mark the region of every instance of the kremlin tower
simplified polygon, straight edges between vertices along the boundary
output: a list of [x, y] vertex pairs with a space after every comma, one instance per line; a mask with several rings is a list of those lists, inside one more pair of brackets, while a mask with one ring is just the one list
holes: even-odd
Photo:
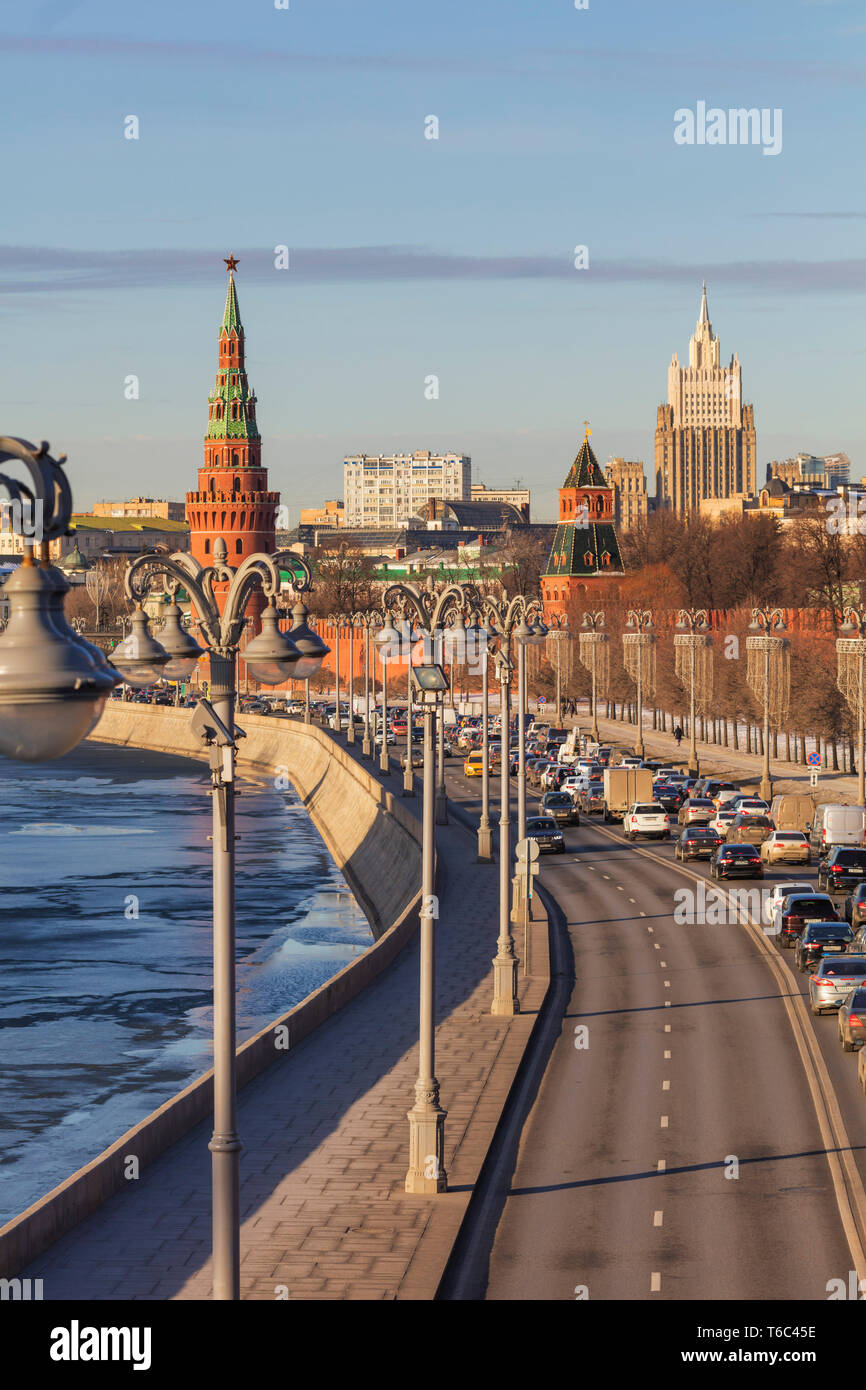
[[[256, 397], [250, 389], [245, 368], [245, 342], [234, 279], [237, 260], [231, 255], [225, 262], [229, 276], [225, 308], [218, 340], [218, 366], [215, 387], [209, 396], [208, 427], [204, 443], [204, 465], [198, 469], [198, 490], [186, 494], [186, 513], [190, 528], [190, 552], [204, 567], [214, 563], [214, 542], [221, 537], [227, 546], [227, 564], [236, 569], [249, 554], [275, 551], [275, 523], [280, 494], [268, 490], [267, 471], [261, 464], [261, 442], [255, 414]], [[251, 599], [247, 612], [257, 616], [265, 605], [261, 591]], [[215, 586], [217, 597], [222, 586]]]
[[622, 577], [623, 567], [614, 520], [614, 490], [609, 486], [589, 444], [590, 429], [585, 421], [585, 438], [559, 493], [559, 519], [547, 566], [540, 581], [545, 613], [565, 612], [570, 601], [576, 597], [594, 595], [611, 577]]

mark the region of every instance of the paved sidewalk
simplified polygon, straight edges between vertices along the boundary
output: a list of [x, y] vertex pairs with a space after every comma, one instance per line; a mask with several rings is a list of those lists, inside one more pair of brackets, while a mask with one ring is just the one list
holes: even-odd
[[[440, 917], [437, 936], [437, 1073], [446, 1110], [446, 1163], [450, 1192], [433, 1197], [410, 1197], [402, 1190], [409, 1155], [407, 1111], [413, 1102], [417, 1060], [419, 962], [417, 936], [375, 984], [239, 1093], [239, 1130], [245, 1147], [241, 1158], [242, 1297], [248, 1299], [432, 1299], [548, 985], [547, 920], [532, 923], [532, 977], [520, 976], [522, 1013], [511, 1020], [489, 1014], [497, 927], [497, 867], [475, 863], [475, 837], [455, 823], [438, 829]], [[199, 1126], [121, 1193], [20, 1273], [44, 1280], [45, 1299], [204, 1299], [210, 1295], [210, 1121]], [[420, 816], [420, 796], [404, 803]], [[398, 775], [393, 773], [386, 784], [398, 792]], [[515, 934], [519, 954], [523, 930]]]
[[[707, 773], [723, 770], [736, 772], [757, 785], [761, 780], [763, 760], [761, 756], [698, 740], [696, 744], [701, 770]], [[771, 757], [771, 776], [776, 792], [809, 792], [810, 769], [798, 763]], [[857, 802], [858, 777], [819, 768], [818, 798], [824, 801], [838, 797], [846, 801]], [[647, 756], [670, 756], [680, 762], [688, 761], [689, 741], [685, 737], [678, 753], [673, 734], [653, 730], [645, 722], [643, 734]], [[621, 747], [634, 745], [637, 725], [598, 718], [599, 729], [605, 738]], [[564, 719], [564, 726], [575, 724], [582, 729], [591, 728], [591, 716], [582, 710], [579, 715]], [[779, 738], [780, 749], [785, 742]]]

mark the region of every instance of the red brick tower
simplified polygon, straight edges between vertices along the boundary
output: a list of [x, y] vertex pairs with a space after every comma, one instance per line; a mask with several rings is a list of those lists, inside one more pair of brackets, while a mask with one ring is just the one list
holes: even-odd
[[559, 493], [559, 520], [547, 566], [541, 578], [541, 586], [545, 615], [565, 611], [573, 598], [590, 595], [595, 590], [609, 588], [611, 577], [623, 578], [623, 565], [614, 520], [614, 493], [601, 470], [589, 443], [590, 429], [585, 421], [585, 438]]
[[[214, 542], [222, 536], [228, 549], [227, 564], [236, 569], [248, 555], [263, 551], [270, 554], [275, 548], [275, 523], [280, 494], [268, 490], [267, 473], [261, 462], [261, 441], [255, 415], [256, 397], [249, 387], [245, 366], [244, 330], [241, 321], [233, 273], [238, 261], [232, 256], [226, 260], [229, 278], [225, 309], [219, 333], [218, 368], [215, 387], [209, 396], [209, 419], [204, 448], [204, 465], [198, 469], [198, 490], [186, 494], [186, 513], [190, 528], [190, 552], [204, 567], [214, 563]], [[253, 597], [247, 611], [257, 616], [265, 604], [260, 594]]]

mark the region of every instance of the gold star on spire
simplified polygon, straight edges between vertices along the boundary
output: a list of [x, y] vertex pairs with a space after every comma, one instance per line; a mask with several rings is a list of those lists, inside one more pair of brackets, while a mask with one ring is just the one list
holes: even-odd
[[585, 439], [588, 439], [590, 437], [591, 433], [590, 425], [588, 420], [584, 420], [583, 422], [585, 429]]
[[227, 268], [227, 272], [231, 274], [236, 268], [239, 262], [232, 254], [229, 258], [223, 258]]

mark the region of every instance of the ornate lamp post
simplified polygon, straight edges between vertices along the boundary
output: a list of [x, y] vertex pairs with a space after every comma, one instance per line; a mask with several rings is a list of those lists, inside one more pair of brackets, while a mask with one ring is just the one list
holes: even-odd
[[561, 726], [563, 717], [562, 708], [562, 647], [563, 641], [570, 641], [571, 635], [567, 614], [554, 613], [550, 617], [550, 624], [553, 629], [548, 635], [555, 640], [556, 660], [556, 718], [557, 726]]
[[353, 614], [351, 620], [352, 624], [358, 624], [364, 631], [364, 684], [365, 698], [364, 731], [362, 752], [365, 757], [371, 757], [373, 752], [371, 721], [370, 678], [370, 634], [372, 626], [381, 624], [383, 618], [377, 609], [371, 609], [367, 611], [358, 611]]
[[776, 728], [787, 716], [790, 691], [790, 649], [788, 639], [780, 635], [785, 629], [783, 611], [778, 608], [770, 610], [754, 608], [746, 642], [747, 652], [747, 682], [763, 708], [763, 732], [764, 754], [760, 796], [769, 803], [772, 796], [769, 738], [771, 717]]
[[390, 775], [390, 761], [387, 748], [388, 727], [387, 722], [387, 665], [389, 654], [399, 655], [400, 634], [392, 625], [386, 613], [384, 626], [376, 634], [375, 640], [382, 667], [382, 720], [381, 727], [382, 741], [379, 766], [382, 775]]
[[690, 608], [678, 610], [677, 621], [678, 632], [674, 636], [676, 671], [677, 676], [685, 685], [687, 678], [690, 695], [690, 737], [689, 772], [697, 776], [699, 769], [696, 747], [696, 698], [705, 706], [712, 696], [713, 674], [711, 636], [709, 632], [709, 615], [707, 610]]
[[[244, 648], [244, 660], [256, 682], [277, 686], [290, 677], [302, 657], [294, 642], [278, 630], [275, 600], [281, 589], [279, 557], [260, 554], [247, 557], [236, 570], [227, 564], [226, 542], [220, 537], [214, 542], [214, 564], [204, 569], [190, 554], [142, 555], [133, 560], [126, 573], [126, 592], [137, 604], [130, 635], [116, 649], [115, 659], [126, 681], [140, 687], [150, 682], [153, 667], [161, 665], [165, 675], [183, 678], [191, 672], [202, 650], [169, 612], [158, 644], [149, 636], [142, 604], [152, 584], [166, 582], [171, 594], [181, 584], [190, 595], [210, 657], [210, 702], [200, 702], [193, 716], [193, 727], [209, 748], [213, 793], [214, 1058], [214, 1131], [209, 1146], [212, 1155], [214, 1299], [239, 1299], [239, 1158], [241, 1147], [236, 1118], [235, 921], [235, 819], [234, 815], [236, 663], [247, 604], [260, 587], [269, 601], [261, 616], [261, 632]], [[229, 586], [221, 595], [222, 613], [213, 585]]]
[[637, 714], [637, 733], [634, 751], [640, 758], [644, 757], [643, 724], [643, 692], [651, 694], [655, 686], [655, 647], [656, 637], [653, 630], [652, 610], [633, 609], [628, 611], [627, 632], [623, 633], [624, 661], [627, 672], [636, 684]]
[[864, 658], [866, 650], [866, 609], [860, 606], [849, 606], [843, 609], [843, 623], [840, 629], [841, 636], [836, 640], [837, 662], [837, 685], [857, 719], [858, 729], [858, 804], [866, 807], [866, 773], [864, 769], [864, 741], [864, 699], [866, 692], [864, 685]]
[[[540, 604], [517, 595], [508, 602], [488, 596], [478, 605], [485, 616], [486, 631], [492, 631], [499, 648], [495, 655], [495, 664], [500, 686], [501, 740], [499, 847], [499, 933], [494, 968], [494, 994], [491, 1012], [498, 1015], [512, 1015], [520, 1011], [517, 986], [517, 962], [511, 928], [510, 901], [510, 873], [511, 869], [509, 751], [510, 729], [510, 684], [515, 665], [512, 658], [512, 639], [522, 625], [529, 637], [536, 635], [528, 620], [540, 610]], [[518, 752], [518, 799], [525, 809], [525, 739], [520, 737]], [[524, 642], [517, 641], [519, 662]]]
[[603, 611], [584, 612], [581, 631], [579, 632], [578, 647], [581, 664], [592, 671], [591, 709], [592, 717], [591, 735], [597, 744], [600, 739], [597, 714], [598, 689], [607, 690], [609, 682], [609, 634], [603, 630], [605, 626], [605, 616]]
[[[491, 862], [493, 857], [492, 846], [492, 831], [489, 812], [489, 660], [496, 634], [488, 611], [480, 613], [473, 613], [472, 625], [467, 631], [471, 633], [482, 663], [482, 805], [477, 837], [477, 858], [479, 862]], [[478, 625], [477, 616], [483, 616], [483, 625]]]
[[62, 602], [70, 586], [49, 560], [50, 541], [71, 533], [72, 495], [63, 467], [66, 457], [52, 458], [46, 440], [38, 446], [20, 438], [0, 436], [0, 465], [19, 465], [29, 474], [30, 485], [1, 469], [0, 484], [9, 496], [13, 515], [25, 505], [33, 515], [38, 533], [39, 564], [34, 557], [34, 545], [26, 544], [22, 562], [4, 583], [3, 594], [8, 617], [0, 639], [0, 755], [22, 761], [47, 761], [61, 756], [79, 744], [98, 722], [110, 691], [122, 679], [100, 650], [73, 630], [66, 619]]
[[[541, 621], [542, 606], [540, 600], [525, 601], [522, 617], [512, 632], [517, 642], [518, 664], [518, 841], [526, 838], [526, 760], [525, 756], [527, 697], [527, 669], [526, 648], [530, 645], [537, 645], [543, 641], [548, 631]], [[503, 735], [503, 761], [506, 761], [510, 738], [510, 726]]]
[[304, 724], [311, 724], [310, 699], [310, 679], [319, 673], [324, 657], [330, 650], [320, 636], [308, 625], [309, 612], [301, 596], [309, 587], [305, 576], [301, 578], [293, 574], [292, 583], [298, 598], [291, 610], [292, 622], [287, 634], [302, 656], [293, 670], [293, 679], [304, 680], [305, 699]]
[[[410, 640], [408, 658], [413, 695], [416, 690], [424, 705], [424, 749], [422, 838], [422, 909], [421, 913], [419, 1067], [415, 1091], [415, 1105], [408, 1115], [410, 1127], [410, 1162], [404, 1187], [410, 1192], [430, 1193], [446, 1191], [447, 1182], [444, 1164], [444, 1122], [446, 1113], [439, 1104], [439, 1084], [435, 1074], [435, 935], [436, 899], [434, 895], [435, 815], [433, 776], [433, 731], [437, 708], [448, 687], [441, 665], [431, 664], [412, 668], [411, 626], [414, 614], [426, 646], [431, 647], [443, 625], [461, 616], [468, 598], [460, 585], [450, 585], [438, 596], [429, 588], [422, 590], [410, 584], [394, 584], [385, 591], [382, 602], [386, 614], [408, 621]], [[383, 631], [393, 633], [400, 640], [398, 629], [389, 625]]]

